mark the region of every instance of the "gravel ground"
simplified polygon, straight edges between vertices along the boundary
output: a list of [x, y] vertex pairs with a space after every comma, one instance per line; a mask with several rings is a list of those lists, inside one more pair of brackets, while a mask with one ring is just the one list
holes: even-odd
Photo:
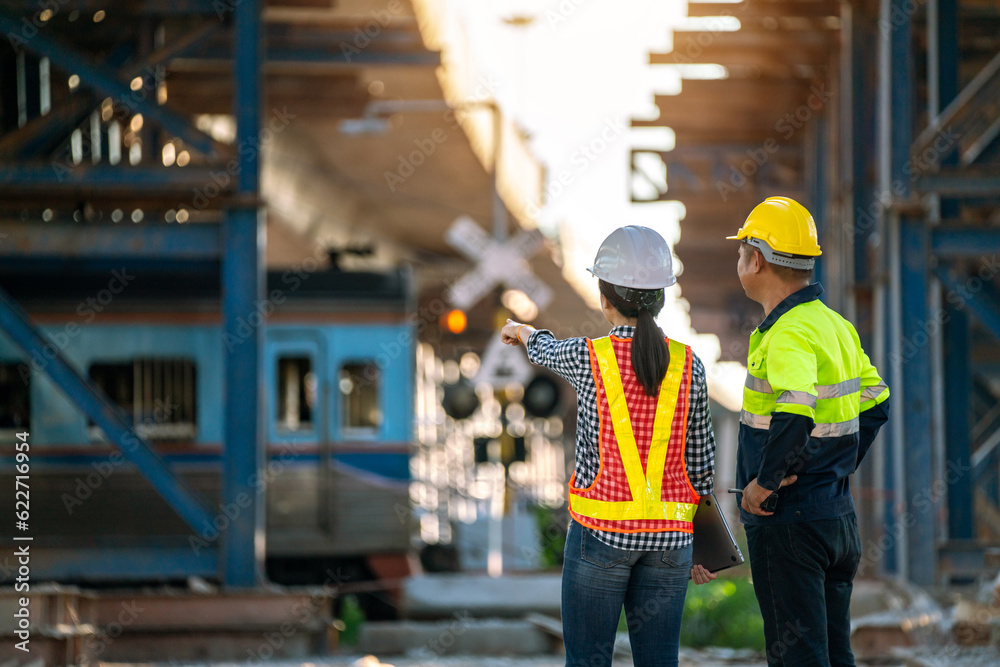
[[[309, 660], [279, 661], [269, 661], [265, 663], [268, 667], [564, 667], [564, 656], [553, 655], [525, 657], [465, 656], [445, 656], [429, 658], [413, 658], [401, 656], [386, 656], [380, 660], [372, 656], [319, 656]], [[706, 652], [682, 650], [680, 658], [680, 667], [766, 667], [766, 661], [759, 659], [748, 659], [730, 651]], [[248, 663], [234, 662], [168, 663], [188, 667], [243, 667]], [[613, 667], [632, 667], [631, 658], [620, 658], [616, 657]], [[105, 667], [124, 667], [125, 663], [105, 663]], [[143, 667], [155, 667], [148, 663]]]
[[[309, 660], [271, 661], [264, 663], [269, 667], [564, 667], [564, 658], [560, 655], [525, 657], [462, 656], [448, 656], [429, 658], [416, 658], [400, 656], [387, 656], [380, 660], [373, 656], [343, 655], [318, 657]], [[766, 660], [752, 652], [717, 649], [696, 650], [682, 648], [680, 652], [680, 667], [766, 667]], [[928, 663], [927, 667], [997, 667], [998, 663], [995, 657], [984, 662], [956, 662], [952, 652], [949, 661]], [[239, 667], [248, 664], [236, 662], [204, 662], [200, 663], [168, 663], [172, 665], [185, 665], [189, 667]], [[631, 658], [615, 656], [614, 667], [632, 667]], [[878, 663], [878, 667], [905, 667], [903, 662], [889, 663], [883, 661]], [[105, 667], [124, 667], [124, 662], [116, 665], [105, 663]], [[147, 663], [144, 667], [155, 667]]]
[[[372, 656], [338, 655], [317, 657], [303, 660], [271, 661], [259, 663], [268, 667], [564, 667], [564, 658], [560, 655], [525, 657], [459, 656], [434, 657], [430, 659], [388, 656], [381, 660]], [[997, 649], [946, 647], [942, 648], [911, 650], [900, 656], [898, 661], [858, 662], [859, 667], [997, 667], [1000, 663], [1000, 653]], [[680, 667], [766, 667], [766, 660], [725, 649], [697, 651], [683, 648], [680, 653]], [[246, 667], [247, 662], [205, 662], [191, 663], [166, 662], [162, 663], [142, 663], [142, 667], [180, 667]], [[614, 667], [632, 667], [632, 659], [615, 657]], [[101, 663], [106, 667], [132, 667], [139, 663]]]
[[907, 659], [906, 667], [997, 667], [1000, 663], [1000, 649], [985, 647], [959, 647], [952, 645], [938, 648], [924, 648], [917, 650], [897, 651], [901, 655], [905, 655]]

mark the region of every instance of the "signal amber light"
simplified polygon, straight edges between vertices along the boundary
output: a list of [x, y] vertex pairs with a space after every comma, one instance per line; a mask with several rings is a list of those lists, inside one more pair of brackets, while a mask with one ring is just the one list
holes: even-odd
[[467, 323], [467, 315], [461, 310], [456, 309], [447, 313], [446, 318], [446, 327], [449, 332], [455, 334], [460, 334], [466, 329]]

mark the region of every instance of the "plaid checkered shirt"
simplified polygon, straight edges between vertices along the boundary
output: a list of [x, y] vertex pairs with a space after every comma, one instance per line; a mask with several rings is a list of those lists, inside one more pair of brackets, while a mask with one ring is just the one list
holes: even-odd
[[[600, 466], [598, 437], [600, 426], [597, 402], [597, 390], [592, 372], [586, 339], [581, 337], [557, 340], [549, 330], [537, 330], [531, 334], [526, 345], [529, 361], [547, 367], [567, 380], [577, 392], [578, 411], [576, 445], [575, 482], [578, 488], [588, 487], [595, 479]], [[715, 489], [713, 484], [715, 443], [708, 400], [705, 369], [697, 355], [692, 355], [692, 376], [689, 393], [689, 407], [685, 459], [688, 476], [695, 491], [700, 494], [710, 493]], [[692, 534], [676, 531], [622, 533], [586, 528], [600, 540], [621, 550], [657, 551], [681, 548], [691, 543]], [[631, 326], [615, 326], [609, 334], [622, 338], [632, 339], [635, 329]]]

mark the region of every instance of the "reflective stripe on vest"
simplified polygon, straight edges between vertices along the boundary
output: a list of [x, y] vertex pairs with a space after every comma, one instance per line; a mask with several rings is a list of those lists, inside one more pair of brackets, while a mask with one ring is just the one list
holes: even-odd
[[685, 345], [669, 340], [669, 365], [658, 395], [651, 442], [645, 473], [629, 416], [620, 372], [611, 339], [601, 338], [593, 341], [594, 354], [597, 360], [614, 432], [632, 500], [626, 501], [610, 501], [583, 497], [575, 493], [570, 493], [570, 510], [576, 514], [600, 520], [661, 520], [691, 522], [697, 509], [696, 503], [662, 501], [662, 484], [672, 425], [687, 356]]
[[880, 397], [882, 393], [886, 391], [889, 388], [883, 383], [866, 388], [862, 391], [861, 398], [862, 402], [865, 402], [875, 400]]
[[[843, 422], [815, 424], [810, 434], [813, 437], [841, 437], [859, 431], [859, 418], [854, 418]], [[740, 422], [754, 428], [766, 430], [770, 427], [771, 415], [757, 415], [744, 410], [740, 414]]]
[[[776, 397], [770, 384], [766, 379], [753, 376], [748, 371], [745, 383], [744, 407], [740, 417], [740, 422], [753, 428], [768, 429], [771, 421], [771, 414], [779, 403], [804, 406], [815, 412], [815, 425], [811, 433], [812, 437], [838, 437], [850, 434], [858, 430], [858, 421], [857, 417], [841, 421], [823, 421], [829, 419], [847, 406], [846, 400], [852, 407], [860, 393], [860, 401], [866, 400], [867, 393], [861, 393], [861, 378], [853, 378], [832, 384], [815, 385], [815, 394], [804, 391], [783, 391]], [[869, 389], [876, 390], [880, 388], [873, 387]]]

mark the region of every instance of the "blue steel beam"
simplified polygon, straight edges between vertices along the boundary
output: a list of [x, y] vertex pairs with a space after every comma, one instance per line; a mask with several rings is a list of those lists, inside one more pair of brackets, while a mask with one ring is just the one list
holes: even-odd
[[[66, 141], [71, 131], [79, 125], [98, 105], [89, 95], [83, 96], [79, 92], [52, 109], [47, 115], [33, 118], [25, 126], [0, 137], [0, 155], [23, 159], [47, 153], [61, 142]], [[222, 28], [219, 22], [205, 23], [174, 39], [164, 46], [138, 61], [124, 66], [133, 53], [132, 49], [121, 49], [116, 51], [104, 61], [105, 67], [123, 67], [124, 78], [130, 80], [186, 50], [195, 48], [212, 38]]]
[[1000, 170], [992, 170], [982, 169], [976, 170], [964, 169], [960, 171], [943, 169], [940, 172], [923, 176], [916, 180], [916, 190], [923, 192], [935, 192], [942, 196], [949, 197], [1000, 197]]
[[197, 552], [188, 546], [180, 547], [133, 546], [129, 547], [116, 546], [104, 548], [68, 548], [32, 550], [32, 573], [34, 578], [45, 580], [103, 582], [148, 581], [158, 579], [179, 579], [195, 576], [210, 578], [216, 575], [216, 554], [214, 549], [204, 548]]
[[953, 269], [939, 266], [935, 269], [935, 274], [949, 291], [948, 297], [949, 301], [956, 301], [968, 307], [971, 311], [990, 333], [1000, 341], [1000, 306], [983, 291], [983, 279], [977, 275], [962, 280]]
[[931, 239], [932, 249], [936, 257], [944, 258], [980, 257], [988, 253], [1000, 253], [1000, 230], [996, 229], [980, 227], [950, 227], [940, 226], [933, 229]]
[[972, 386], [973, 395], [980, 401], [989, 406], [995, 405], [999, 398], [994, 394], [989, 380], [985, 379], [980, 369], [978, 367], [973, 375]]
[[[78, 166], [54, 163], [0, 167], [0, 190], [15, 195], [31, 190], [36, 191], [40, 190], [50, 195], [61, 190], [99, 190], [103, 193], [146, 194], [161, 194], [165, 190], [182, 191], [185, 196], [193, 199], [192, 190], [209, 191], [219, 194], [228, 194], [232, 187], [226, 183], [234, 179], [224, 167], [214, 168], [210, 166], [200, 167], [115, 166], [108, 165]], [[217, 184], [221, 181], [225, 184], [221, 187]]]
[[912, 155], [917, 156], [923, 154], [925, 150], [931, 148], [943, 129], [951, 127], [962, 133], [962, 128], [967, 127], [970, 119], [988, 111], [992, 93], [991, 85], [1000, 71], [1000, 53], [997, 53], [972, 79], [955, 97], [947, 107], [941, 110], [938, 116], [932, 119], [912, 145]]
[[[244, 508], [231, 522], [223, 537], [221, 560], [221, 578], [226, 586], [252, 588], [263, 575], [264, 537], [262, 521], [264, 504], [255, 487], [263, 462], [263, 443], [260, 425], [261, 406], [259, 383], [261, 336], [259, 327], [251, 327], [249, 336], [240, 324], [255, 311], [263, 290], [262, 249], [264, 239], [263, 218], [256, 205], [259, 182], [259, 151], [239, 151], [240, 168], [236, 175], [237, 205], [228, 211], [224, 223], [224, 253], [222, 263], [223, 321], [225, 351], [225, 373], [223, 499], [227, 506]], [[234, 114], [236, 122], [236, 145], [256, 145], [261, 121], [261, 77], [260, 0], [243, 0], [236, 6], [234, 25]]]
[[0, 137], [0, 157], [22, 159], [52, 153], [90, 114], [96, 105], [89, 95], [75, 95], [67, 99], [64, 103], [43, 116], [34, 117], [24, 126]]
[[33, 327], [25, 311], [0, 287], [0, 328], [33, 360], [37, 360], [49, 377], [86, 416], [102, 429], [109, 439], [138, 470], [173, 509], [196, 531], [202, 531], [205, 525], [211, 525], [211, 516], [204, 505], [182, 484], [144, 440], [137, 435], [125, 413], [104, 395], [102, 391], [65, 361], [61, 353]]
[[[127, 3], [110, 3], [106, 0], [60, 0], [54, 5], [42, 3], [37, 0], [5, 0], [4, 4], [9, 10], [24, 14], [29, 20], [36, 19], [39, 12], [52, 6], [58, 7], [59, 13], [67, 13], [72, 10], [77, 10], [83, 13], [92, 13], [102, 10], [112, 13], [118, 11], [132, 15], [166, 16], [209, 15], [221, 18], [228, 14], [239, 0], [131, 0]], [[127, 9], [120, 6], [127, 4]]]
[[[122, 259], [92, 259], [78, 260], [66, 257], [8, 256], [3, 259], [0, 275], [15, 276], [24, 283], [30, 283], [35, 276], [77, 272], [94, 274], [111, 272], [122, 268]], [[195, 261], [183, 259], [144, 258], [141, 262], [143, 272], [167, 274], [206, 281], [218, 280], [220, 268], [220, 259]]]
[[[99, 105], [87, 89], [76, 89], [69, 97], [52, 107], [46, 115], [30, 117], [26, 125], [12, 130], [0, 137], [0, 154], [5, 158], [16, 158], [22, 161], [29, 156], [43, 154], [47, 155], [53, 151], [61, 144], [68, 141], [72, 130], [80, 126], [87, 117]], [[123, 66], [134, 54], [132, 48], [117, 48], [104, 59], [105, 66], [115, 68]]]
[[978, 581], [982, 572], [992, 569], [986, 563], [985, 552], [982, 543], [977, 540], [954, 540], [939, 547], [939, 554], [942, 565], [942, 570], [952, 574], [953, 580], [956, 575], [960, 577]]
[[[341, 51], [323, 48], [278, 48], [272, 47], [267, 49], [265, 61], [269, 64], [279, 64], [285, 66], [306, 65], [343, 66], [347, 68], [356, 68], [362, 66], [411, 66], [436, 67], [442, 63], [439, 52], [419, 51], [381, 50], [371, 47], [345, 53]], [[199, 60], [221, 62], [230, 62], [229, 54], [222, 46], [203, 48], [191, 48], [186, 51], [186, 57], [194, 61]]]
[[298, 64], [332, 65], [341, 64], [354, 67], [365, 65], [382, 65], [435, 67], [441, 64], [440, 54], [436, 52], [421, 51], [407, 52], [380, 51], [369, 49], [363, 49], [358, 53], [345, 54], [341, 52], [332, 52], [320, 49], [276, 49], [272, 48], [267, 51], [267, 64], [293, 65]]
[[[134, 92], [128, 84], [119, 80], [115, 72], [107, 67], [93, 62], [83, 54], [62, 44], [40, 30], [31, 39], [23, 41], [23, 46], [38, 55], [48, 57], [53, 64], [66, 72], [77, 74], [84, 85], [142, 115], [204, 155], [214, 158], [222, 156], [225, 152], [214, 139], [193, 127], [185, 118], [174, 113], [167, 107], [156, 104], [155, 96], [151, 96], [144, 87]], [[4, 10], [0, 10], [0, 30], [5, 34], [18, 34], [22, 27], [21, 20]]]
[[215, 224], [169, 225], [97, 225], [16, 223], [12, 224], [0, 224], [0, 230], [15, 241], [0, 244], [0, 258], [62, 258], [106, 260], [134, 259], [217, 260], [221, 257], [221, 227]]
[[[996, 475], [998, 459], [1000, 459], [1000, 447], [996, 442], [1000, 428], [1000, 418], [992, 416], [990, 412], [982, 416], [982, 422], [977, 424], [971, 438], [973, 455], [971, 456], [972, 468], [972, 479], [978, 482], [982, 478]], [[977, 367], [977, 372], [972, 381], [973, 392], [980, 401], [991, 409], [997, 405], [997, 397], [993, 392], [987, 380], [983, 380], [982, 369]], [[970, 408], [970, 415], [974, 417], [974, 412]]]
[[[368, 44], [355, 32], [340, 21], [317, 21], [308, 24], [287, 22], [275, 23], [265, 23], [263, 27], [265, 45], [271, 48], [289, 46], [294, 47], [323, 48], [329, 51], [340, 51], [343, 43], [353, 45], [357, 48], [388, 47], [404, 50], [411, 47], [415, 50], [426, 50], [419, 29], [412, 25], [386, 23], [376, 35], [368, 35]], [[358, 45], [353, 43], [358, 39]]]

